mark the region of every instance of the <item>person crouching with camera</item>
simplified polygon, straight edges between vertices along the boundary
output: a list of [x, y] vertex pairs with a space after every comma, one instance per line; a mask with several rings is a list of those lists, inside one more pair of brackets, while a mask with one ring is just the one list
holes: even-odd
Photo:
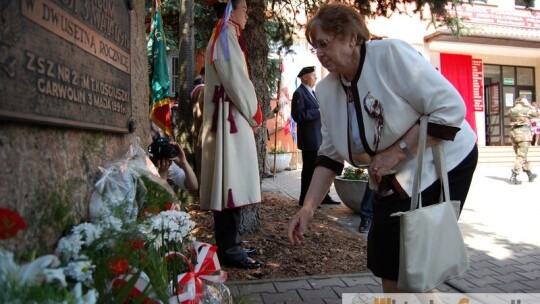
[[148, 153], [149, 157], [158, 170], [160, 176], [170, 184], [176, 190], [180, 189], [185, 190], [198, 190], [198, 182], [195, 173], [187, 161], [184, 151], [178, 143], [171, 141], [165, 137], [159, 137], [153, 141], [151, 145], [148, 146]]

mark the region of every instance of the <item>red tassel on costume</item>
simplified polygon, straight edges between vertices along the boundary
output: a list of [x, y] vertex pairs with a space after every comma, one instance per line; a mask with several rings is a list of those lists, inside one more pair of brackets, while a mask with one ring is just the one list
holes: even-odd
[[227, 207], [230, 208], [234, 208], [235, 206], [232, 190], [233, 189], [229, 189], [228, 192], [228, 196]]
[[257, 103], [257, 111], [255, 115], [254, 114], [253, 119], [257, 122], [257, 126], [261, 126], [263, 122], [263, 116], [261, 108], [259, 103]]
[[231, 103], [229, 103], [229, 110], [228, 119], [227, 119], [230, 123], [231, 127], [230, 128], [230, 133], [233, 134], [238, 132], [238, 131], [233, 114], [232, 113], [232, 108], [233, 104]]

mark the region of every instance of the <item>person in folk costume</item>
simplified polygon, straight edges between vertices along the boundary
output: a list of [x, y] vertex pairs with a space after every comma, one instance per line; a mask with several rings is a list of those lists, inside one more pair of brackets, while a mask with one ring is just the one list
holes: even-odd
[[200, 194], [201, 209], [214, 210], [214, 229], [218, 256], [222, 264], [244, 268], [260, 268], [263, 264], [250, 258], [248, 254], [256, 252], [254, 248], [245, 249], [241, 247], [241, 238], [239, 232], [242, 206], [261, 203], [260, 180], [254, 130], [262, 124], [262, 115], [254, 87], [250, 79], [244, 42], [241, 35], [247, 21], [247, 5], [245, 0], [230, 0], [226, 3], [218, 2], [212, 4], [219, 19], [206, 49], [205, 70], [204, 107], [202, 129], [202, 160]]

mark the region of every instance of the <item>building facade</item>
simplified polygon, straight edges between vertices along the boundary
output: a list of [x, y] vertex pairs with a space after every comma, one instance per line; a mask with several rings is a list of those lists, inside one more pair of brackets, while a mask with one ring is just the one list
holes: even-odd
[[[464, 4], [456, 8], [457, 15], [463, 18], [469, 34], [458, 37], [445, 27], [437, 28], [430, 24], [430, 15], [427, 9], [423, 18], [412, 13], [412, 8], [408, 8], [409, 14], [393, 14], [390, 18], [380, 17], [366, 20], [372, 36], [386, 38], [397, 38], [409, 42], [447, 78], [458, 90], [465, 101], [468, 110], [467, 119], [477, 133], [479, 146], [492, 146], [511, 145], [509, 134], [510, 130], [507, 114], [517, 96], [524, 95], [531, 101], [538, 100], [537, 90], [540, 86], [540, 2], [533, 8], [525, 8], [520, 0], [487, 0]], [[292, 74], [305, 65], [315, 65], [320, 76], [317, 78], [322, 79], [326, 73], [318, 62], [316, 57], [310, 53], [308, 43], [302, 37], [294, 48], [296, 54], [285, 58], [287, 70], [291, 71], [289, 87], [295, 88], [297, 84]]]

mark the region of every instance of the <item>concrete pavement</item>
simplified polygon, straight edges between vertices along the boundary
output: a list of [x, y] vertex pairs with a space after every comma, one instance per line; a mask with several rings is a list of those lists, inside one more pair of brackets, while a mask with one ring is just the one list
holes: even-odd
[[[442, 292], [481, 293], [540, 293], [540, 177], [532, 183], [528, 182], [525, 173], [518, 176], [524, 183], [520, 185], [511, 185], [507, 183], [510, 173], [510, 168], [478, 167], [474, 176], [470, 192], [459, 222], [467, 246], [471, 269], [465, 276], [448, 281], [437, 289]], [[276, 280], [259, 280], [228, 283], [232, 293], [242, 295], [250, 303], [312, 303], [341, 303], [341, 295], [345, 293], [382, 292], [380, 280], [369, 273], [280, 279]], [[274, 179], [266, 177], [263, 181], [263, 191], [279, 191], [295, 199], [299, 197], [300, 179], [300, 170], [279, 172]], [[359, 216], [351, 212], [336, 221], [346, 228], [356, 232], [359, 224]], [[347, 208], [342, 204], [338, 206], [323, 206], [321, 212], [326, 208]], [[332, 188], [330, 194], [335, 200], [340, 199]], [[540, 168], [532, 168], [539, 172]]]

